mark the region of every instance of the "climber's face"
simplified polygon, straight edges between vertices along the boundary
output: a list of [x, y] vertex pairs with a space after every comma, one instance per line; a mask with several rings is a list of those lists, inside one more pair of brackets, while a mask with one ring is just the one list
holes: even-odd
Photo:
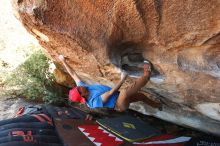
[[81, 96], [87, 100], [89, 97], [89, 92], [86, 87], [82, 86], [78, 86], [77, 88], [79, 93], [80, 93]]

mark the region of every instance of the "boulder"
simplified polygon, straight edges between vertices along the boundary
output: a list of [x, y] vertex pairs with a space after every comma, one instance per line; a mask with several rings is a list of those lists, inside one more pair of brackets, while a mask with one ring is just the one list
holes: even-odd
[[67, 59], [68, 64], [78, 72], [87, 81], [91, 83], [96, 82], [107, 84], [111, 86], [120, 78], [119, 74], [121, 69], [125, 70], [129, 73], [130, 77], [126, 85], [142, 74], [143, 61], [147, 60], [151, 62], [153, 66], [153, 71], [150, 82], [142, 89], [153, 97], [160, 100], [163, 104], [163, 111], [159, 111], [141, 103], [132, 104], [131, 108], [146, 114], [150, 114], [159, 118], [172, 122], [196, 128], [202, 131], [220, 135], [220, 46], [220, 0], [184, 0], [180, 1], [172, 0], [110, 0], [104, 1], [98, 0], [37, 0], [13, 0], [13, 5], [16, 11], [16, 15], [20, 20], [28, 31], [38, 39], [40, 43], [45, 49], [48, 56], [54, 61], [58, 63], [58, 55], [63, 54]]

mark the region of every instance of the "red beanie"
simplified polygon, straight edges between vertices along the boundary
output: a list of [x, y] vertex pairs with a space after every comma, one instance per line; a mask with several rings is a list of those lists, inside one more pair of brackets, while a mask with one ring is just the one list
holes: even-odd
[[69, 100], [73, 102], [79, 102], [85, 104], [86, 102], [85, 98], [82, 97], [78, 91], [77, 87], [76, 87], [72, 89], [71, 89], [69, 93]]

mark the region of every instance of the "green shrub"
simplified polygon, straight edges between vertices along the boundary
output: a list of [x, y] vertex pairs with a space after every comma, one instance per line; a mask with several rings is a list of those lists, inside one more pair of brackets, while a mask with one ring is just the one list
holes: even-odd
[[64, 99], [67, 95], [63, 93], [63, 87], [57, 84], [53, 76], [49, 71], [49, 59], [41, 52], [43, 51], [36, 51], [8, 77], [5, 83], [9, 88], [9, 90], [7, 91], [9, 95], [22, 96], [26, 97], [28, 99], [36, 101], [42, 101], [48, 103], [54, 103], [59, 104], [64, 102]]

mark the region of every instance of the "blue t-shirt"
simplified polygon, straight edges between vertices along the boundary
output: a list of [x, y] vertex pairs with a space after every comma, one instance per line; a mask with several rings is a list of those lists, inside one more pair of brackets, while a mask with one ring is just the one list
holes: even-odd
[[107, 86], [98, 84], [90, 85], [86, 84], [81, 81], [77, 83], [76, 82], [77, 86], [82, 86], [86, 87], [86, 88], [89, 92], [89, 97], [86, 102], [89, 107], [92, 108], [101, 108], [103, 107], [114, 108], [115, 104], [119, 94], [119, 92], [114, 93], [111, 97], [110, 96], [106, 103], [103, 104], [101, 95], [105, 93], [106, 92], [110, 91], [112, 88]]

